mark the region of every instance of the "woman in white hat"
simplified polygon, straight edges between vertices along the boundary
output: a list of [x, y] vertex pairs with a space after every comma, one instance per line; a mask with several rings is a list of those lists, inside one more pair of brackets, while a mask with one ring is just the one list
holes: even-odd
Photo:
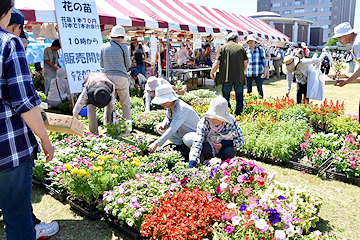
[[193, 168], [199, 163], [214, 157], [218, 157], [224, 160], [234, 157], [236, 153], [234, 147], [241, 147], [244, 143], [243, 135], [237, 122], [234, 116], [229, 114], [227, 102], [225, 98], [221, 96], [219, 96], [211, 100], [208, 112], [203, 114], [203, 117], [197, 125], [197, 135], [191, 148], [189, 158], [189, 168]]
[[179, 146], [185, 145], [190, 148], [196, 135], [196, 128], [200, 118], [191, 106], [180, 100], [170, 84], [164, 84], [159, 86], [155, 90], [155, 97], [152, 101], [153, 104], [157, 104], [167, 109], [166, 116], [163, 122], [158, 124], [156, 128], [161, 137], [153, 143], [149, 145], [148, 150], [150, 153], [155, 151], [158, 146], [160, 147], [168, 140]]
[[304, 94], [304, 99], [306, 99], [307, 89], [307, 84], [308, 80], [309, 72], [312, 71], [313, 65], [321, 63], [320, 62], [320, 60], [316, 58], [303, 58], [301, 59], [297, 57], [288, 55], [290, 56], [285, 56], [284, 63], [286, 66], [287, 73], [286, 78], [288, 83], [287, 86], [287, 91], [286, 96], [289, 97], [291, 86], [293, 79], [294, 78], [297, 84], [297, 102], [298, 104], [302, 102], [302, 97]]
[[145, 106], [145, 113], [146, 113], [150, 112], [151, 106], [151, 101], [155, 96], [155, 89], [159, 86], [165, 84], [171, 85], [169, 82], [162, 78], [157, 78], [153, 76], [151, 77], [149, 77], [145, 86], [145, 90], [143, 98], [144, 98]]

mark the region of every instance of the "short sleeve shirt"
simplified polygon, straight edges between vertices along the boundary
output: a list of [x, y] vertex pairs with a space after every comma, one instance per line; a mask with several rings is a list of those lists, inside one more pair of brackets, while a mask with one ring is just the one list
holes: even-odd
[[220, 67], [219, 72], [220, 76], [220, 84], [225, 82], [238, 83], [245, 83], [244, 64], [244, 60], [248, 60], [245, 49], [240, 45], [230, 40], [226, 45], [222, 46], [216, 53], [215, 59], [220, 61]]
[[352, 48], [353, 53], [357, 62], [360, 60], [360, 34], [357, 34], [357, 35], [354, 40], [354, 42]]
[[[52, 64], [57, 65], [57, 62], [59, 58], [58, 52], [56, 51], [52, 52], [50, 47], [49, 47], [44, 50], [44, 61], [47, 60], [49, 60]], [[44, 77], [48, 77], [55, 78], [56, 76], [56, 72], [53, 67], [52, 67], [46, 63], [44, 63], [44, 71], [43, 75]]]

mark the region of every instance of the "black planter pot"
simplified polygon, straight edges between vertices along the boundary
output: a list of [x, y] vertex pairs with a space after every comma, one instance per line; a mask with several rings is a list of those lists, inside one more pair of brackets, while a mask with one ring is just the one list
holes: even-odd
[[106, 223], [117, 231], [124, 237], [131, 240], [143, 240], [148, 239], [143, 237], [142, 237], [140, 232], [134, 228], [133, 228], [129, 226], [125, 223], [124, 224], [120, 224], [120, 221], [115, 220], [113, 216], [107, 214], [104, 216]]
[[63, 203], [66, 202], [67, 198], [69, 195], [65, 192], [61, 192], [58, 190], [52, 187], [50, 182], [48, 181], [44, 181], [43, 184], [48, 193], [56, 199]]
[[33, 177], [32, 180], [32, 185], [38, 187], [39, 188], [43, 188], [44, 186], [43, 187], [44, 180], [42, 181], [40, 181], [36, 179]]

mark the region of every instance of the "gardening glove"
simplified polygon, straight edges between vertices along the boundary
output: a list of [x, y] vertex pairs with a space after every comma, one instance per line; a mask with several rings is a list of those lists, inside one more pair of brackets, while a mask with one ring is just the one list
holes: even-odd
[[197, 163], [196, 161], [189, 161], [189, 165], [188, 168], [192, 168], [196, 167]]
[[114, 112], [113, 110], [112, 117], [112, 123], [114, 124], [118, 124], [119, 123], [120, 115], [116, 109]]

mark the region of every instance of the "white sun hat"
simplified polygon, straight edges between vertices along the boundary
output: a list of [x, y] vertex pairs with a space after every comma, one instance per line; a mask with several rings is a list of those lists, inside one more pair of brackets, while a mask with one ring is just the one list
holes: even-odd
[[203, 114], [202, 116], [204, 117], [217, 119], [223, 121], [230, 123], [232, 122], [232, 119], [228, 111], [228, 104], [227, 100], [223, 97], [222, 96], [218, 96], [211, 100], [208, 111]]
[[353, 33], [355, 33], [355, 31], [351, 26], [349, 22], [344, 22], [340, 24], [335, 27], [334, 30], [335, 36], [334, 34], [333, 38], [337, 38], [343, 36]]
[[251, 40], [257, 42], [258, 42], [257, 39], [257, 37], [253, 34], [251, 34], [247, 36], [246, 39], [246, 43]]
[[115, 25], [112, 29], [110, 35], [110, 37], [126, 37], [126, 35], [124, 27], [123, 27], [120, 25]]
[[153, 104], [157, 104], [160, 105], [165, 103], [174, 101], [178, 99], [178, 96], [174, 91], [171, 84], [163, 84], [155, 88], [155, 97], [152, 101]]

